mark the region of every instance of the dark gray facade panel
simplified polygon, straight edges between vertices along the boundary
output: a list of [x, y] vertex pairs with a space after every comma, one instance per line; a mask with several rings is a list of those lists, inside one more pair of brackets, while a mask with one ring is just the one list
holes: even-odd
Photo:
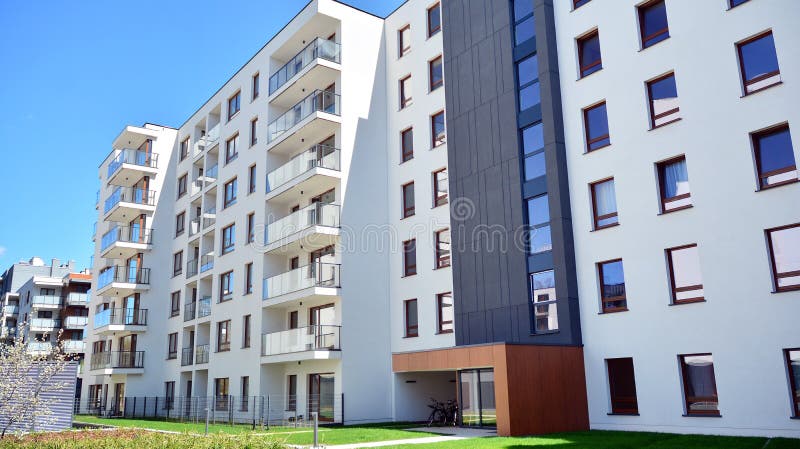
[[511, 11], [509, 2], [504, 0], [460, 0], [442, 2], [449, 169], [452, 223], [456, 345], [465, 345], [497, 342], [576, 345], [581, 343], [565, 151], [564, 144], [552, 0], [534, 0], [542, 102], [540, 115], [544, 123], [547, 181], [536, 184], [549, 193], [554, 252], [550, 256], [530, 258], [533, 264], [556, 270], [559, 319], [559, 333], [531, 336], [528, 271], [532, 268], [521, 236], [526, 222], [521, 169]]

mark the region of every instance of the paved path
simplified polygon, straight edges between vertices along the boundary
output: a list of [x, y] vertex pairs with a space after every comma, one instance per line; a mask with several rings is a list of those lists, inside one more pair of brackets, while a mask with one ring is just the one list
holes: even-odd
[[485, 429], [477, 429], [454, 427], [421, 427], [408, 430], [441, 434], [445, 434], [439, 436], [415, 438], [398, 440], [370, 442], [351, 444], [324, 446], [327, 449], [352, 449], [382, 447], [386, 446], [435, 443], [451, 441], [456, 441], [471, 438], [496, 436], [496, 431]]

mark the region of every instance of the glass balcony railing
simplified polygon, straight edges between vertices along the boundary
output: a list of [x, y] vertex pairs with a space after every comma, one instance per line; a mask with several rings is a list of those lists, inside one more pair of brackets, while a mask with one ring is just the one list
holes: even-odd
[[66, 340], [62, 342], [62, 347], [64, 352], [71, 353], [80, 353], [85, 352], [85, 342], [80, 340]]
[[290, 161], [271, 172], [267, 176], [267, 192], [271, 191], [285, 184], [295, 178], [317, 167], [340, 171], [340, 150], [331, 146], [323, 145], [316, 145], [308, 150], [292, 158]]
[[197, 307], [197, 302], [195, 301], [185, 303], [184, 308], [183, 317], [185, 322], [195, 319], [196, 315]]
[[127, 149], [123, 149], [109, 164], [107, 174], [107, 178], [109, 178], [121, 168], [123, 164], [137, 165], [138, 166], [153, 168], [157, 168], [158, 155], [151, 152], [139, 150]]
[[200, 230], [200, 224], [201, 222], [200, 218], [195, 218], [190, 221], [189, 226], [189, 235], [190, 237], [196, 235]]
[[32, 299], [32, 307], [57, 307], [61, 305], [61, 300], [60, 296], [48, 295], [35, 295]]
[[64, 319], [64, 326], [69, 328], [82, 327], [86, 326], [88, 323], [88, 316], [69, 316]]
[[53, 348], [53, 344], [50, 342], [40, 342], [31, 342], [27, 343], [27, 350], [29, 354], [39, 354], [51, 352]]
[[212, 166], [205, 172], [204, 178], [206, 179], [206, 186], [210, 185], [211, 183], [215, 182], [218, 177], [218, 164], [216, 164]]
[[209, 254], [201, 257], [200, 264], [200, 272], [202, 273], [207, 271], [213, 269], [214, 265], [214, 254]]
[[203, 223], [203, 229], [214, 225], [216, 221], [216, 210], [215, 208], [211, 208], [204, 212]]
[[101, 252], [118, 242], [130, 243], [152, 244], [152, 229], [143, 229], [138, 226], [130, 226], [114, 223], [111, 229], [104, 234], [101, 240]]
[[201, 345], [196, 346], [195, 351], [195, 364], [201, 364], [208, 363], [209, 359], [210, 350], [210, 346], [207, 344]]
[[187, 270], [186, 274], [187, 278], [190, 277], [195, 276], [198, 272], [198, 260], [196, 259], [192, 259], [187, 262]]
[[143, 368], [144, 351], [114, 351], [110, 352], [106, 352], [94, 353], [90, 355], [90, 370], [104, 369], [125, 368]]
[[197, 142], [195, 148], [195, 155], [196, 155], [212, 147], [218, 142], [220, 133], [220, 126], [218, 123], [217, 125], [208, 130], [208, 131], [205, 135], [200, 137]]
[[198, 303], [197, 314], [198, 318], [202, 318], [211, 315], [211, 309], [212, 299], [210, 296], [202, 297]]
[[132, 309], [117, 308], [113, 309], [107, 309], [97, 313], [94, 317], [94, 328], [97, 329], [101, 327], [113, 325], [146, 326], [148, 310], [146, 309]]
[[89, 293], [70, 292], [67, 297], [67, 304], [73, 306], [84, 306], [88, 305], [90, 298]]
[[266, 229], [265, 242], [270, 244], [288, 236], [316, 225], [320, 226], [339, 227], [339, 213], [340, 209], [338, 205], [332, 204], [314, 203], [268, 225]]
[[44, 331], [53, 330], [57, 329], [61, 327], [61, 320], [57, 319], [43, 318], [32, 318], [29, 325], [30, 330], [39, 331]]
[[270, 95], [279, 89], [317, 58], [325, 59], [336, 63], [340, 63], [341, 46], [336, 42], [321, 38], [316, 38], [270, 77], [269, 82], [269, 93]]
[[295, 126], [310, 115], [316, 112], [323, 112], [336, 115], [340, 115], [340, 102], [339, 95], [328, 91], [316, 90], [287, 111], [268, 125], [268, 142], [272, 142], [281, 135]]
[[134, 204], [152, 206], [155, 204], [155, 191], [132, 187], [124, 187], [118, 186], [105, 201], [104, 206], [104, 213], [108, 213], [115, 207], [122, 202], [132, 203]]
[[340, 350], [340, 326], [328, 325], [313, 325], [284, 331], [266, 334], [262, 334], [261, 356], [266, 356], [309, 351], [324, 350]]
[[19, 306], [17, 305], [7, 305], [3, 307], [3, 313], [6, 315], [14, 315], [18, 314], [19, 310]]
[[327, 263], [314, 263], [274, 276], [263, 279], [263, 285], [264, 299], [268, 299], [296, 291], [312, 287], [340, 287], [340, 265]]
[[186, 348], [182, 348], [181, 359], [181, 366], [188, 366], [193, 364], [194, 348], [190, 347]]
[[113, 267], [108, 267], [99, 273], [98, 278], [98, 288], [102, 288], [114, 282], [138, 284], [150, 284], [150, 268], [140, 268], [120, 266], [111, 266]]

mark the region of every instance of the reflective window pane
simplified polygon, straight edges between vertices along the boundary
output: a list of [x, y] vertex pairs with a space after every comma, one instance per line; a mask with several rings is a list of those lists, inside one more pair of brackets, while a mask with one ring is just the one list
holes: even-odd
[[534, 16], [530, 16], [529, 18], [521, 22], [515, 26], [515, 44], [518, 45], [527, 41], [535, 37], [535, 29]]
[[768, 231], [772, 259], [774, 270], [774, 278], [777, 291], [800, 289], [800, 224], [796, 224], [785, 228]]

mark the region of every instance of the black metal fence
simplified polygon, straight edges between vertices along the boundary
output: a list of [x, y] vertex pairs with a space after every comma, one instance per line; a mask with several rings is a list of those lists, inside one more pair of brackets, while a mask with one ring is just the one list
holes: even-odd
[[215, 396], [169, 397], [140, 396], [119, 398], [110, 397], [104, 398], [76, 399], [73, 410], [74, 415], [91, 415], [110, 418], [145, 419], [160, 419], [181, 422], [205, 423], [207, 419], [210, 424], [232, 424], [259, 426], [279, 426], [300, 427], [313, 425], [312, 413], [317, 411], [320, 425], [333, 424], [341, 424], [344, 419], [343, 395], [326, 394], [328, 395], [303, 395], [291, 396], [279, 395], [257, 396], [235, 396], [229, 395]]

